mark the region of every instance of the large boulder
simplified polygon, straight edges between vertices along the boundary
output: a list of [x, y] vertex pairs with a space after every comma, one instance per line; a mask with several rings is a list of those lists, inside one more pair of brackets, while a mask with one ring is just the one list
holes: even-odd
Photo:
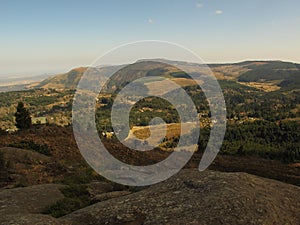
[[18, 224], [22, 225], [45, 224], [56, 224], [55, 219], [49, 216], [40, 214], [45, 210], [45, 208], [64, 198], [64, 196], [59, 190], [64, 187], [64, 185], [54, 184], [45, 184], [43, 185], [36, 185], [28, 187], [20, 188], [9, 189], [5, 189], [0, 192], [0, 224]]
[[83, 224], [87, 225], [114, 224], [208, 224], [216, 225], [225, 224], [300, 224], [300, 187], [295, 186], [243, 173], [226, 173], [210, 171], [200, 172], [196, 170], [183, 170], [180, 173], [166, 181], [136, 193], [100, 202], [80, 210], [74, 212], [59, 219], [63, 223], [70, 223], [76, 225]]

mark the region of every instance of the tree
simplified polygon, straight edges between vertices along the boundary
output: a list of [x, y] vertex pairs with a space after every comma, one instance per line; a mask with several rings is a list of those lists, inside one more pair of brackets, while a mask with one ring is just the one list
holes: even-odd
[[28, 109], [24, 107], [24, 106], [23, 102], [19, 102], [17, 108], [17, 110], [15, 114], [16, 122], [16, 127], [20, 129], [27, 129], [31, 127], [31, 117]]

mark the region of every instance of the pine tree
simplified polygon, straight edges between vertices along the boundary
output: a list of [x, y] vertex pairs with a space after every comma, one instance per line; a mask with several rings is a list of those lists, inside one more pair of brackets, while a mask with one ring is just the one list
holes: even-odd
[[28, 109], [25, 108], [23, 102], [19, 102], [17, 108], [17, 110], [15, 114], [16, 122], [16, 127], [20, 129], [27, 129], [31, 127], [31, 117], [29, 112]]

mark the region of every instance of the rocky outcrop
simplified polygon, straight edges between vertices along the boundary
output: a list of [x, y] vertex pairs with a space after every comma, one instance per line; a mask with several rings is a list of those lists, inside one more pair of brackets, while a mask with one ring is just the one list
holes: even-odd
[[0, 192], [0, 224], [6, 224], [4, 225], [13, 224], [27, 225], [40, 224], [61, 224], [53, 218], [49, 216], [41, 214], [46, 207], [53, 204], [64, 197], [60, 190], [65, 185], [53, 184], [46, 184], [44, 185], [37, 185], [23, 188], [5, 189]]
[[131, 194], [131, 192], [129, 191], [112, 191], [114, 192], [105, 193], [97, 195], [96, 195], [91, 199], [93, 203], [94, 202], [101, 202], [106, 200], [120, 197]]
[[[25, 188], [19, 188], [0, 192], [0, 207], [1, 219], [0, 224], [49, 224], [76, 225], [129, 224], [133, 225], [144, 224], [205, 224], [209, 225], [228, 224], [296, 224], [300, 224], [300, 187], [244, 173], [227, 173], [211, 171], [200, 172], [194, 169], [186, 169], [164, 182], [152, 186], [135, 193], [123, 193], [110, 199], [104, 198], [99, 202], [85, 208], [76, 211], [63, 217], [56, 219], [49, 216], [40, 214], [43, 207], [54, 202], [62, 197], [58, 186], [46, 185], [41, 185]], [[100, 191], [96, 195], [106, 195]], [[101, 183], [91, 185], [95, 187]]]
[[277, 181], [266, 179], [243, 173], [225, 173], [209, 171], [200, 173], [196, 170], [184, 170], [177, 175], [162, 183], [158, 184], [136, 193], [129, 195], [104, 201], [74, 212], [60, 219], [61, 222], [67, 222], [73, 224], [91, 224], [95, 225], [99, 224], [211, 224], [215, 225], [222, 224], [300, 224], [300, 214], [298, 213], [300, 208], [300, 188], [296, 186], [285, 184]]

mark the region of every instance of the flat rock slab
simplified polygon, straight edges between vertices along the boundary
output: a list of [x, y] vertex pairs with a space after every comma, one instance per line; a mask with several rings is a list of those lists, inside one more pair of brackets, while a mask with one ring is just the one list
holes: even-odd
[[88, 189], [89, 193], [91, 196], [95, 196], [101, 194], [109, 192], [112, 192], [114, 189], [113, 185], [111, 184], [113, 183], [103, 182], [93, 182], [89, 184], [88, 185]]
[[7, 215], [3, 218], [1, 218], [1, 220], [0, 224], [7, 225], [69, 225], [58, 221], [58, 220], [52, 217], [47, 215], [37, 214], [15, 214], [13, 215]]
[[139, 192], [101, 202], [95, 204], [67, 215], [58, 220], [63, 223], [91, 225], [114, 224], [131, 224], [135, 225], [142, 224], [209, 224], [215, 225], [222, 224], [291, 224], [300, 225], [300, 187], [295, 186], [243, 173], [225, 173], [210, 171], [200, 172], [196, 170], [183, 170], [180, 173], [166, 181], [148, 188]]
[[[59, 190], [64, 187], [64, 185], [54, 184], [45, 184], [43, 185], [36, 185], [28, 187], [20, 188], [9, 189], [5, 189], [0, 192], [0, 213], [1, 215], [0, 220], [0, 224], [27, 224], [26, 221], [30, 218], [40, 217], [45, 218], [49, 218], [54, 221], [51, 217], [43, 215], [35, 216], [35, 217], [31, 215], [29, 216], [25, 214], [36, 214], [40, 213], [48, 206], [53, 204], [59, 200], [64, 198], [63, 194]], [[21, 223], [16, 223], [19, 217]], [[30, 224], [37, 224], [35, 223], [27, 223]], [[21, 222], [23, 219], [25, 222]], [[13, 220], [10, 222], [8, 221]]]
[[116, 198], [131, 194], [133, 192], [127, 191], [112, 191], [114, 192], [105, 193], [94, 196], [92, 199], [93, 202], [97, 202], [104, 201], [109, 199]]
[[295, 186], [268, 179], [262, 178], [244, 173], [226, 173], [211, 171], [200, 172], [196, 170], [188, 169], [181, 172], [166, 181], [150, 187], [141, 191], [107, 200], [105, 200], [57, 219], [41, 214], [42, 209], [64, 197], [59, 190], [63, 185], [50, 184], [0, 191], [0, 224], [11, 225], [31, 225], [35, 224], [46, 225], [81, 225], [124, 224], [128, 225], [151, 224], [195, 224], [210, 225], [233, 224], [237, 225], [252, 224], [278, 225], [285, 224], [300, 225], [300, 187]]

